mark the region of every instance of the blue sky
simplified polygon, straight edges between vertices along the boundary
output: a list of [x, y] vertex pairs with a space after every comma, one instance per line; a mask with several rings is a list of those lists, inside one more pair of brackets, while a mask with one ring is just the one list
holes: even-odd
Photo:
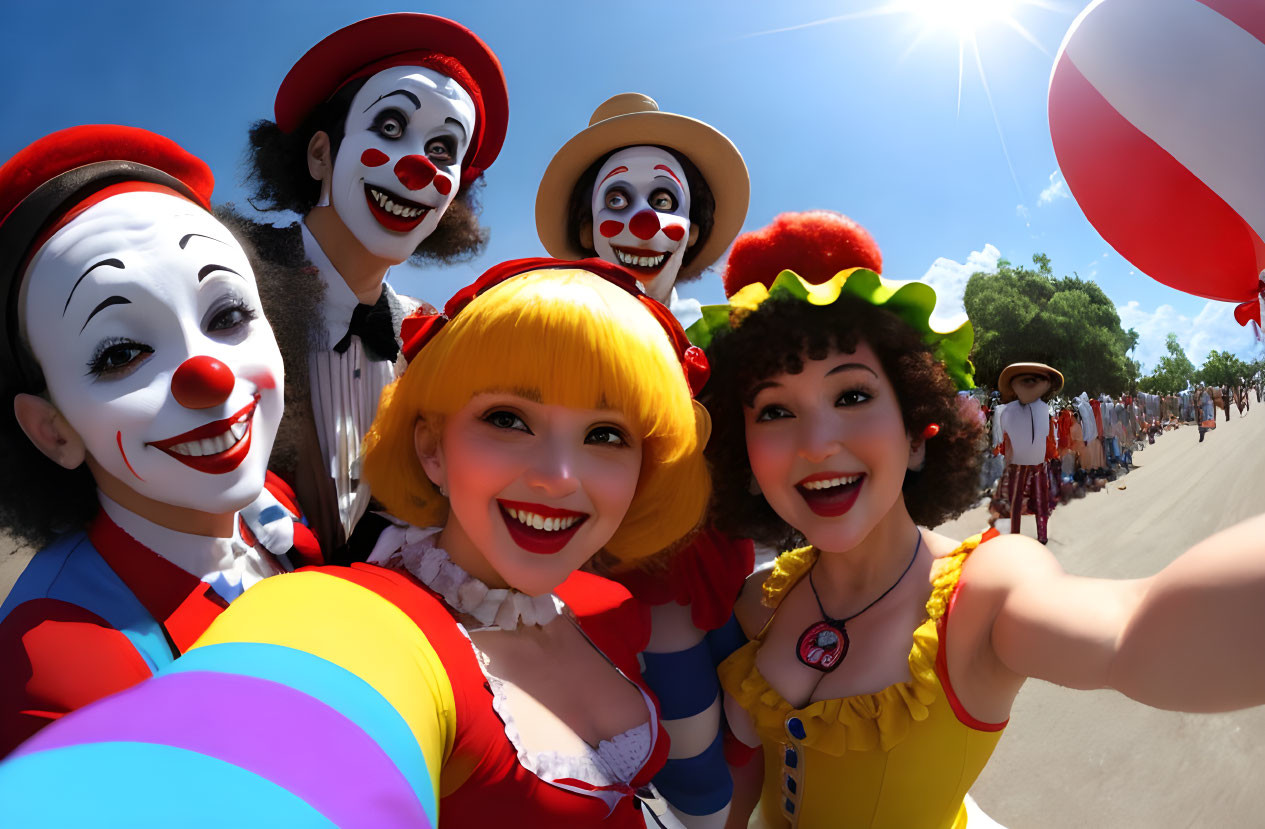
[[[647, 92], [665, 109], [703, 119], [725, 132], [744, 154], [753, 180], [746, 229], [758, 229], [781, 211], [828, 207], [849, 214], [871, 230], [883, 250], [886, 276], [902, 279], [929, 277], [949, 301], [972, 270], [991, 268], [999, 256], [1026, 264], [1034, 252], [1048, 253], [1056, 271], [1096, 280], [1121, 309], [1122, 322], [1144, 335], [1137, 354], [1148, 367], [1162, 353], [1165, 333], [1175, 330], [1197, 365], [1211, 348], [1254, 354], [1254, 339], [1232, 321], [1231, 306], [1188, 296], [1134, 272], [1089, 225], [1059, 176], [1046, 121], [1046, 91], [1054, 54], [1083, 0], [1027, 0], [1011, 13], [1029, 37], [1000, 22], [984, 23], [976, 32], [987, 88], [969, 55], [958, 101], [958, 32], [909, 12], [865, 15], [885, 0], [799, 0], [762, 4], [715, 0], [646, 0], [624, 4], [576, 0], [544, 2], [437, 2], [410, 8], [375, 2], [220, 0], [213, 2], [50, 2], [6, 5], [0, 13], [0, 68], [9, 80], [3, 95], [0, 156], [6, 157], [46, 132], [80, 123], [112, 122], [140, 126], [169, 136], [207, 161], [217, 175], [217, 201], [246, 202], [240, 181], [247, 126], [271, 114], [276, 87], [295, 59], [334, 29], [373, 14], [407, 10], [446, 15], [472, 28], [499, 54], [508, 80], [512, 116], [504, 151], [486, 176], [483, 217], [493, 236], [485, 254], [474, 263], [446, 268], [392, 270], [396, 289], [439, 304], [487, 266], [503, 259], [544, 254], [534, 230], [533, 207], [538, 179], [555, 150], [586, 123], [595, 106], [617, 91]], [[716, 273], [682, 288], [706, 303], [724, 298]]]

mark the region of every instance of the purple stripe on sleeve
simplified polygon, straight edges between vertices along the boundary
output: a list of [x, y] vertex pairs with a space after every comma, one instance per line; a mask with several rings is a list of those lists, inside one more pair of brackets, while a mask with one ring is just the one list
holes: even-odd
[[[314, 698], [279, 683], [233, 674], [198, 671], [166, 675], [146, 682], [101, 701], [45, 728], [14, 753], [13, 757], [72, 745], [103, 742], [140, 742], [166, 745], [199, 752], [243, 768], [288, 790], [340, 827], [426, 828], [434, 826], [434, 816], [427, 815], [411, 786], [377, 743], [336, 710]], [[142, 789], [146, 777], [141, 769], [127, 769], [119, 781], [132, 780]], [[189, 796], [199, 796], [197, 780], [189, 780]]]

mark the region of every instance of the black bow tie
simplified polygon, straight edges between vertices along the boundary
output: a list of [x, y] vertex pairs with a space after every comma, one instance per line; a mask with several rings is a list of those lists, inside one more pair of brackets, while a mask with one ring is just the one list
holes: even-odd
[[345, 353], [350, 345], [352, 335], [359, 336], [365, 349], [366, 358], [374, 362], [385, 361], [394, 362], [400, 353], [393, 323], [390, 303], [384, 290], [375, 305], [358, 304], [354, 310], [347, 334], [332, 349], [339, 354]]

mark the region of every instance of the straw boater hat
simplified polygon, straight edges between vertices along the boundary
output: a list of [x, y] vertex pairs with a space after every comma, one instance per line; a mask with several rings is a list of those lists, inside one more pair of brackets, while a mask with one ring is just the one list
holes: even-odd
[[1012, 401], [1017, 398], [1012, 386], [1012, 380], [1017, 376], [1029, 374], [1047, 376], [1051, 382], [1051, 389], [1041, 398], [1047, 401], [1062, 389], [1064, 382], [1063, 374], [1049, 365], [1035, 362], [1024, 362], [1009, 365], [1002, 372], [998, 381], [998, 388], [1003, 403]]
[[678, 279], [688, 279], [716, 261], [741, 229], [749, 202], [749, 175], [741, 155], [729, 139], [707, 123], [688, 117], [660, 111], [656, 100], [638, 93], [623, 93], [606, 100], [593, 114], [587, 128], [569, 140], [554, 156], [543, 175], [536, 199], [536, 221], [539, 238], [551, 256], [561, 259], [581, 259], [593, 254], [579, 246], [578, 240], [568, 237], [568, 206], [577, 181], [592, 164], [613, 151], [629, 146], [656, 145], [675, 150], [689, 159], [698, 169], [715, 198], [714, 224], [709, 235], [680, 271]]

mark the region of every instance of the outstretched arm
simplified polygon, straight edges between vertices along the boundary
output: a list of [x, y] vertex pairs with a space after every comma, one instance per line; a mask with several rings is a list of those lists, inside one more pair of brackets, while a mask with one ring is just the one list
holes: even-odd
[[[151, 679], [61, 719], [21, 746], [0, 768], [0, 796], [7, 824], [35, 827], [106, 825], [162, 827], [189, 823], [369, 827], [437, 825], [437, 778], [454, 731], [452, 688], [433, 649], [387, 578], [341, 568], [276, 576], [249, 590], [216, 620], [194, 648]], [[229, 801], [216, 808], [214, 793], [232, 793]]]
[[1004, 667], [1013, 672], [1076, 688], [1112, 688], [1157, 708], [1200, 712], [1225, 711], [1265, 703], [1265, 665], [1260, 631], [1265, 630], [1265, 518], [1262, 514], [1200, 542], [1152, 578], [1124, 581], [1090, 579], [1067, 575], [1049, 552], [1023, 538], [1007, 537], [980, 548], [976, 555], [986, 552], [964, 578], [980, 577], [981, 587], [992, 587], [998, 608], [991, 628], [991, 648]]

